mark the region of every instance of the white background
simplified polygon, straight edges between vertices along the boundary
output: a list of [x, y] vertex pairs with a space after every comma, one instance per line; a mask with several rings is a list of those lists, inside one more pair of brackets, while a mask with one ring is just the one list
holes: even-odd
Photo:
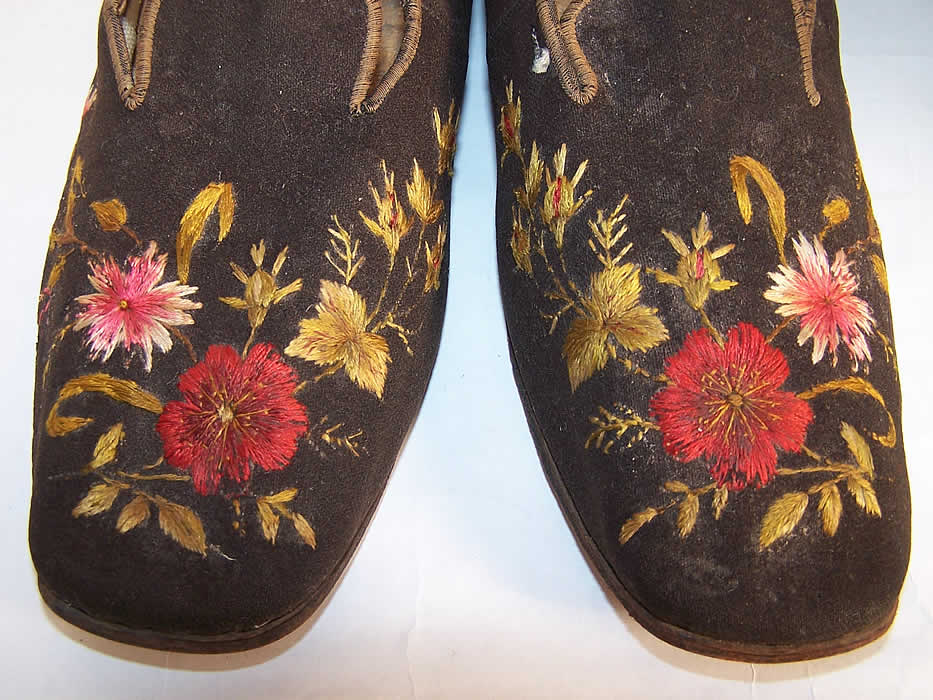
[[209, 657], [140, 650], [96, 638], [58, 620], [45, 609], [37, 593], [27, 543], [36, 300], [50, 225], [58, 204], [86, 90], [95, 69], [98, 0], [1, 0], [0, 5], [0, 238], [4, 245], [0, 281], [2, 315], [0, 432], [5, 486], [0, 501], [0, 696], [17, 697], [135, 698], [382, 697], [856, 698], [933, 697], [929, 671], [933, 655], [933, 519], [931, 332], [933, 205], [931, 198], [932, 4], [922, 0], [845, 0], [840, 3], [843, 58], [859, 147], [886, 246], [904, 396], [904, 431], [914, 502], [913, 560], [894, 627], [883, 640], [844, 656], [808, 663], [768, 666], [711, 660], [670, 647], [644, 632], [593, 578], [558, 509], [540, 469], [512, 380], [498, 295], [494, 248], [495, 155], [485, 70], [483, 16], [477, 7], [454, 190], [450, 296], [440, 355], [426, 402], [373, 523], [348, 573], [323, 610], [288, 638], [255, 652]]

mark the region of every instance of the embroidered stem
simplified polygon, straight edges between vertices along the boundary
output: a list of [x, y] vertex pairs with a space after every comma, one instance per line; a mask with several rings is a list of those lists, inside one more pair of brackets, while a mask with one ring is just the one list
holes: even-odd
[[145, 475], [137, 473], [130, 473], [123, 471], [117, 471], [116, 474], [121, 477], [128, 479], [142, 481], [165, 481], [188, 482], [192, 479], [190, 476], [178, 474], [157, 474]]
[[[417, 273], [417, 262], [413, 269], [409, 261], [407, 268], [407, 275], [397, 298], [393, 305], [392, 310], [387, 313], [385, 319], [373, 329], [373, 332], [377, 332], [387, 325], [388, 319], [394, 317], [398, 311], [405, 294], [407, 290]], [[422, 221], [419, 232], [417, 245], [415, 249], [416, 255], [420, 254], [423, 244], [424, 235], [426, 231], [426, 223]]]
[[195, 365], [198, 361], [195, 351], [190, 341], [187, 337], [181, 330], [174, 326], [168, 326], [169, 329], [172, 335], [182, 342], [186, 349], [190, 359]]
[[765, 343], [771, 344], [779, 334], [789, 326], [793, 319], [793, 317], [785, 317], [774, 329], [769, 335], [766, 339]]
[[716, 327], [712, 323], [704, 308], [699, 308], [698, 312], [700, 315], [702, 323], [709, 329], [714, 339], [721, 347], [725, 347], [725, 341], [723, 337]]
[[617, 358], [618, 362], [628, 371], [633, 374], [637, 375], [661, 384], [667, 385], [671, 383], [670, 379], [663, 373], [656, 375], [651, 373], [635, 364], [630, 358]]

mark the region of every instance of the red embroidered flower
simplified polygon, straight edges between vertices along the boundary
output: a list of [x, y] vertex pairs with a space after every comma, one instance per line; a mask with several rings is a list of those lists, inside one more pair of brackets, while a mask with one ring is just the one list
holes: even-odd
[[813, 415], [808, 404], [791, 393], [779, 389], [789, 375], [787, 362], [780, 351], [770, 346], [757, 328], [743, 323], [730, 330], [724, 347], [717, 344], [707, 329], [691, 332], [679, 352], [668, 360], [666, 371], [671, 383], [652, 398], [651, 407], [662, 431], [665, 448], [670, 455], [685, 463], [702, 457], [709, 461], [711, 474], [720, 485], [737, 491], [753, 483], [764, 485], [775, 475], [778, 449], [795, 452], [800, 450]]
[[164, 443], [164, 454], [168, 463], [180, 470], [190, 471], [196, 491], [202, 495], [215, 494], [223, 477], [241, 484], [249, 479], [252, 465], [266, 471], [283, 469], [294, 456], [298, 438], [307, 431], [307, 419], [304, 407], [292, 396], [296, 389], [296, 376], [270, 344], [260, 344], [253, 347], [244, 360], [231, 346], [210, 346], [204, 359], [181, 376], [178, 387], [185, 400], [171, 402], [166, 405], [156, 427]]

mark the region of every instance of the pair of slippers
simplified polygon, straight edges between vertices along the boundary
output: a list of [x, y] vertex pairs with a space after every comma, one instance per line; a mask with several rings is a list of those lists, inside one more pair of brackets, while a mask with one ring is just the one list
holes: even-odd
[[[42, 597], [58, 615], [96, 634], [137, 645], [196, 652], [242, 651], [277, 639], [305, 621], [332, 589], [360, 541], [423, 399], [439, 344], [446, 295], [451, 177], [467, 56], [470, 3], [462, 0], [301, 4], [105, 0], [100, 22], [100, 58], [51, 238], [40, 298], [30, 542]], [[836, 10], [829, 0], [631, 2], [627, 0], [487, 0], [488, 64], [499, 138], [498, 245], [500, 281], [515, 378], [547, 478], [584, 552], [630, 613], [656, 636], [688, 650], [738, 661], [786, 661], [830, 655], [871, 642], [891, 625], [909, 557], [910, 498], [900, 430], [900, 394], [880, 237], [852, 137], [839, 61]]]

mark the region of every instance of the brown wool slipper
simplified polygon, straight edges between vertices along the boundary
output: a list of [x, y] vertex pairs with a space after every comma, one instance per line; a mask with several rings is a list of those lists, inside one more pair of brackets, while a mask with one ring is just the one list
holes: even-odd
[[851, 134], [849, 111], [840, 71], [836, 9], [830, 0], [735, 1], [487, 0], [489, 69], [500, 138], [498, 212], [500, 278], [515, 375], [548, 479], [585, 553], [634, 618], [661, 639], [691, 651], [728, 659], [769, 662], [815, 658], [855, 648], [883, 634], [893, 619], [910, 552], [910, 498], [900, 430], [900, 398], [885, 271], [879, 235]]
[[136, 645], [197, 652], [236, 651], [274, 641], [304, 621], [332, 589], [363, 535], [423, 397], [438, 347], [446, 295], [450, 179], [466, 62], [470, 2], [463, 0], [345, 3], [177, 2], [106, 0], [101, 16], [99, 62], [51, 239], [40, 302], [30, 543], [42, 597], [64, 619], [96, 634]]

